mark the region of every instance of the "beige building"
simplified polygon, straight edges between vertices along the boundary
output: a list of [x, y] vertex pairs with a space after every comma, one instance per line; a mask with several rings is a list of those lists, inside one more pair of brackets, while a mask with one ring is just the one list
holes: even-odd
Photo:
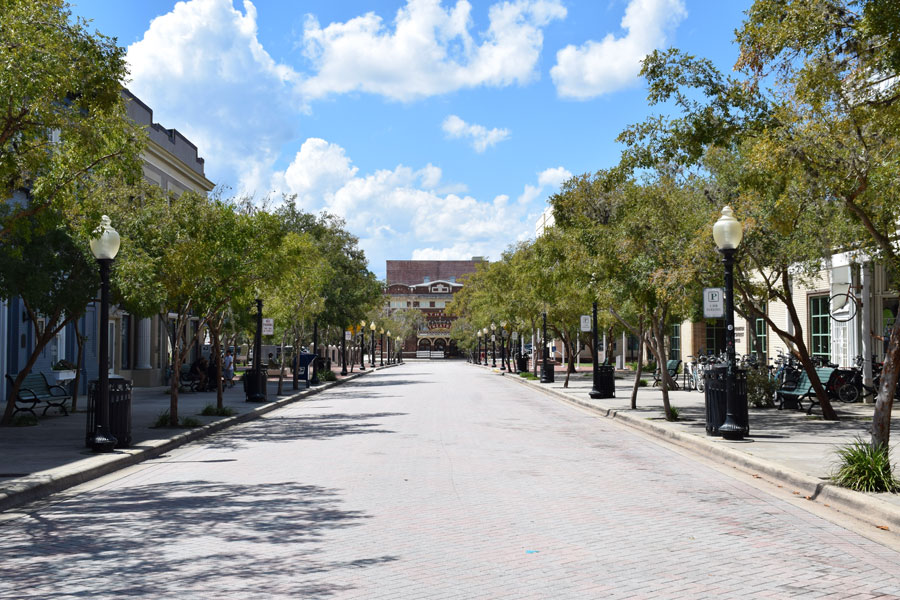
[[[144, 178], [176, 196], [189, 190], [205, 194], [214, 188], [214, 183], [207, 179], [204, 172], [204, 159], [199, 156], [197, 147], [176, 129], [169, 129], [153, 121], [153, 111], [128, 90], [123, 90], [129, 117], [144, 128], [148, 135], [148, 144], [142, 153]], [[134, 386], [154, 386], [163, 384], [170, 346], [165, 324], [159, 317], [147, 318], [137, 318], [115, 307], [110, 310], [110, 320], [108, 324], [112, 370], [127, 379], [132, 379]]]

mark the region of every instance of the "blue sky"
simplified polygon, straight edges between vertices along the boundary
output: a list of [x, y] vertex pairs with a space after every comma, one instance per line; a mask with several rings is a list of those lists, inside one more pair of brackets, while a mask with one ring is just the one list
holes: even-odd
[[699, 0], [511, 0], [507, 1], [421, 0], [362, 1], [278, 0], [215, 0], [115, 2], [111, 0], [72, 0], [72, 11], [128, 49], [132, 90], [154, 110], [154, 120], [188, 135], [206, 160], [207, 176], [232, 195], [249, 194], [278, 203], [283, 194], [295, 194], [308, 212], [326, 210], [344, 217], [370, 259], [370, 269], [383, 278], [386, 259], [466, 259], [477, 254], [496, 259], [505, 247], [533, 235], [535, 221], [564, 178], [616, 164], [621, 149], [613, 140], [623, 128], [651, 114], [638, 73], [640, 58], [653, 49], [673, 46], [710, 59], [729, 72], [738, 53], [731, 40], [750, 2]]

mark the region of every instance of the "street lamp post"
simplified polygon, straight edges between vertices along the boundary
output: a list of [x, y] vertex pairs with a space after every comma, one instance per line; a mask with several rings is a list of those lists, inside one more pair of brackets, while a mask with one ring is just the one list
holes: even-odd
[[318, 360], [317, 344], [318, 340], [317, 320], [314, 320], [313, 343], [313, 352], [314, 356], [312, 364], [312, 374], [310, 380], [310, 385], [318, 385], [320, 382], [318, 376], [318, 370], [317, 366]]
[[737, 402], [735, 352], [733, 281], [734, 256], [742, 238], [742, 225], [734, 218], [732, 209], [727, 206], [722, 209], [722, 214], [713, 227], [713, 236], [719, 251], [722, 255], [722, 259], [725, 269], [725, 302], [726, 346], [727, 366], [725, 387], [726, 397], [726, 418], [719, 431], [724, 439], [733, 440], [741, 440], [744, 436], [744, 429], [737, 423], [736, 414], [738, 409]]
[[599, 362], [598, 332], [597, 321], [597, 312], [598, 308], [596, 300], [592, 306], [592, 333], [593, 353], [592, 388], [588, 395], [593, 399], [601, 398], [603, 394], [600, 390], [600, 385], [599, 381], [600, 377]]
[[549, 360], [548, 354], [549, 352], [547, 345], [547, 317], [546, 312], [542, 312], [542, 326], [543, 330], [542, 335], [542, 366], [540, 383], [553, 383], [554, 381], [553, 367]]
[[101, 453], [112, 452], [118, 441], [111, 433], [109, 423], [109, 337], [106, 330], [109, 317], [109, 279], [110, 267], [120, 247], [120, 235], [112, 228], [109, 216], [103, 215], [100, 226], [93, 232], [99, 236], [90, 240], [90, 248], [99, 265], [101, 288], [99, 359], [98, 387], [95, 408], [94, 430], [91, 437], [91, 447], [93, 452]]
[[364, 358], [365, 348], [364, 349], [365, 342], [364, 338], [366, 322], [363, 319], [360, 324], [359, 344], [360, 354], [360, 370], [365, 372], [365, 362]]
[[372, 369], [376, 368], [375, 359], [375, 340], [374, 336], [377, 328], [375, 322], [370, 323], [371, 339], [370, 365]]
[[379, 331], [380, 335], [379, 342], [379, 357], [380, 366], [384, 367], [384, 329], [380, 327]]
[[341, 366], [342, 364], [341, 375], [345, 376], [348, 374], [347, 365], [346, 342], [348, 335], [351, 335], [349, 330], [345, 329], [341, 341]]
[[495, 345], [496, 338], [496, 333], [495, 335], [496, 326], [493, 322], [491, 325], [491, 344], [492, 364], [492, 368], [496, 368], [496, 343]]
[[246, 398], [246, 402], [261, 402], [266, 400], [266, 375], [261, 363], [262, 346], [261, 341], [262, 334], [263, 302], [261, 298], [256, 298], [257, 318], [256, 330], [254, 340], [254, 353], [253, 368], [249, 372], [245, 372], [244, 377], [248, 378], [245, 386]]
[[505, 351], [505, 338], [506, 322], [502, 321], [500, 325], [500, 331], [501, 351], [500, 355], [501, 361], [501, 371], [506, 371], [506, 357], [507, 355]]
[[481, 348], [481, 334], [480, 330], [476, 330], [476, 338], [477, 346], [475, 360], [475, 364], [479, 365], [481, 364], [480, 360]]

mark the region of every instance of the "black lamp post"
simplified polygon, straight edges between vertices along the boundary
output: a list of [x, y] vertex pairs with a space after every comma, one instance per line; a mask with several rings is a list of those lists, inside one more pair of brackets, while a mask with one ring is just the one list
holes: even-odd
[[262, 347], [261, 340], [262, 334], [263, 302], [261, 298], [256, 298], [257, 314], [257, 321], [254, 342], [254, 352], [253, 369], [245, 373], [244, 376], [247, 380], [245, 386], [246, 402], [261, 402], [266, 400], [266, 385], [267, 380], [266, 373], [262, 365]]
[[481, 333], [479, 329], [476, 333], [476, 339], [477, 345], [476, 349], [475, 364], [480, 365], [481, 363], [480, 356], [481, 358]]
[[317, 320], [314, 320], [313, 343], [313, 347], [312, 352], [314, 356], [311, 366], [312, 372], [310, 380], [310, 385], [318, 385], [320, 382], [318, 376], [318, 368], [317, 370], [318, 356], [317, 347], [318, 337]]
[[542, 312], [542, 325], [543, 329], [542, 340], [542, 366], [540, 383], [553, 383], [554, 381], [553, 367], [549, 360], [548, 354], [549, 352], [547, 345], [547, 333], [546, 312]]
[[391, 340], [391, 333], [389, 330], [386, 332], [387, 338], [387, 347], [388, 365], [393, 364], [391, 349], [392, 351]]
[[380, 327], [379, 332], [379, 366], [384, 366], [384, 329]]
[[504, 349], [505, 347], [505, 331], [506, 321], [501, 322], [499, 331], [501, 351], [500, 353], [501, 363], [500, 371], [506, 371], [506, 366], [505, 360], [506, 354]]
[[359, 342], [360, 358], [360, 370], [365, 372], [365, 362], [364, 358], [365, 350], [365, 338], [364, 340], [366, 322], [363, 319], [360, 324]]
[[109, 318], [109, 279], [110, 267], [120, 247], [120, 235], [112, 228], [109, 216], [103, 215], [100, 226], [93, 232], [98, 236], [90, 240], [90, 248], [98, 263], [101, 278], [99, 360], [98, 386], [95, 410], [94, 430], [91, 437], [91, 448], [93, 452], [101, 453], [112, 452], [118, 441], [111, 433], [109, 423], [109, 337], [107, 331], [107, 325]]
[[492, 365], [491, 363], [492, 368], [496, 368], [496, 336], [495, 332], [496, 330], [496, 326], [493, 322], [491, 325], [491, 343]]
[[598, 337], [597, 316], [597, 302], [594, 300], [592, 307], [592, 339], [594, 354], [592, 374], [592, 388], [588, 395], [593, 399], [601, 398], [603, 394], [600, 390], [600, 382]]
[[348, 374], [347, 365], [346, 342], [349, 337], [350, 337], [351, 333], [349, 330], [345, 330], [341, 340], [341, 362], [342, 366], [341, 373], [342, 376], [346, 376]]
[[370, 368], [376, 368], [375, 359], [375, 339], [374, 337], [376, 328], [376, 324], [373, 321], [370, 325], [371, 339]]
[[726, 346], [727, 366], [725, 387], [726, 397], [726, 417], [724, 423], [718, 428], [724, 439], [733, 440], [741, 440], [744, 436], [744, 428], [737, 423], [736, 414], [738, 410], [738, 402], [736, 385], [735, 344], [734, 319], [733, 280], [734, 255], [742, 239], [742, 228], [740, 223], [734, 218], [732, 209], [727, 206], [722, 209], [722, 215], [713, 227], [713, 237], [720, 252], [725, 269], [725, 302]]

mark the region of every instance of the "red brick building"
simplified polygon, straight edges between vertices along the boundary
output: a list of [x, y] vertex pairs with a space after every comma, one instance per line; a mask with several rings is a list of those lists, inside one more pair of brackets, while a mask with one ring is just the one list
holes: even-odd
[[450, 330], [454, 317], [445, 314], [445, 309], [454, 294], [464, 286], [460, 281], [464, 275], [475, 272], [477, 263], [484, 261], [480, 256], [470, 260], [387, 260], [385, 300], [390, 312], [404, 308], [417, 308], [424, 314], [427, 326], [425, 330], [419, 332], [415, 340], [407, 340], [404, 349], [404, 354], [409, 355], [414, 352], [419, 356], [442, 357], [457, 355], [455, 344], [450, 337]]

